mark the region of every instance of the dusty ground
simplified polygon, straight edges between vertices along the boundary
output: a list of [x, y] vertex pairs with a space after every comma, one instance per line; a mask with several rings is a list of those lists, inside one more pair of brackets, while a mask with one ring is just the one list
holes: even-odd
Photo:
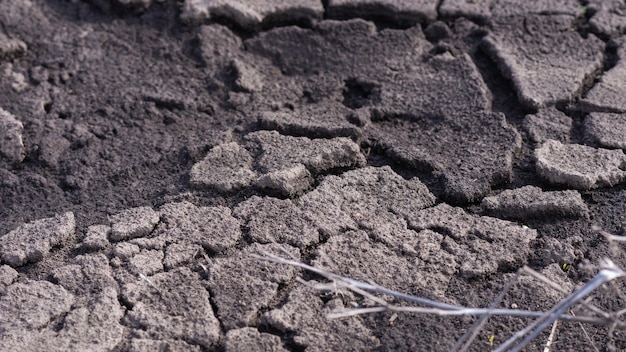
[[[369, 303], [346, 292], [319, 293], [297, 282], [296, 277], [315, 281], [321, 278], [292, 268], [250, 258], [261, 251], [277, 252], [278, 243], [305, 262], [401, 291], [459, 305], [486, 307], [525, 263], [570, 291], [591, 278], [595, 271], [580, 268], [609, 255], [624, 268], [625, 256], [611, 250], [594, 226], [619, 235], [626, 225], [626, 6], [623, 1], [399, 0], [183, 0], [0, 0], [0, 351], [446, 351], [470, 326], [474, 319], [402, 314], [390, 325], [390, 313], [327, 321], [324, 313]], [[586, 325], [587, 339], [579, 325], [563, 323], [558, 330], [554, 350], [626, 349], [626, 334]], [[505, 298], [501, 306], [544, 311], [564, 296], [526, 277]], [[490, 350], [489, 335], [497, 345], [529, 321], [496, 317], [483, 330], [473, 348], [478, 351]], [[599, 298], [597, 305], [612, 312], [623, 309], [625, 300], [614, 292]], [[529, 350], [542, 350], [546, 333]]]

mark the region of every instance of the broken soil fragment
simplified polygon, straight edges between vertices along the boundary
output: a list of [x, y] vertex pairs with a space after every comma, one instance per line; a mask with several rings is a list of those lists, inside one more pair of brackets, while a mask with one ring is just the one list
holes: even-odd
[[0, 259], [14, 267], [21, 266], [29, 262], [37, 262], [46, 257], [52, 248], [74, 234], [75, 228], [75, 221], [73, 212], [69, 212], [50, 218], [37, 220], [23, 225], [5, 235], [0, 238]]
[[514, 16], [524, 16], [528, 14], [543, 15], [555, 15], [557, 14], [575, 16], [579, 13], [580, 3], [576, 0], [537, 0], [530, 2], [522, 2], [515, 0], [443, 0], [439, 8], [440, 15], [444, 17], [466, 17], [477, 20], [480, 22], [490, 22], [499, 18], [504, 18]]
[[[212, 259], [210, 264], [209, 279], [209, 285], [214, 295], [213, 300], [218, 310], [218, 316], [222, 324], [227, 330], [244, 327], [254, 323], [254, 319], [258, 316], [260, 310], [269, 306], [272, 299], [276, 296], [280, 284], [284, 284], [293, 279], [297, 269], [291, 266], [277, 266], [273, 263], [264, 261], [257, 261], [251, 257], [252, 254], [259, 255], [264, 251], [276, 254], [282, 253], [276, 244], [261, 245], [256, 243], [240, 251], [232, 252], [230, 256]], [[282, 246], [299, 258], [300, 250], [287, 245]]]
[[623, 83], [626, 82], [626, 39], [621, 38], [618, 43], [618, 54], [619, 60], [615, 66], [608, 71], [603, 73], [598, 83], [594, 85], [581, 102], [580, 105], [582, 110], [590, 112], [598, 111], [599, 112], [615, 112], [626, 113], [626, 84]]
[[339, 176], [328, 176], [319, 184], [317, 188], [298, 199], [296, 203], [304, 213], [324, 235], [330, 236], [339, 234], [341, 230], [358, 228], [357, 221], [363, 217], [367, 217], [380, 212], [389, 212], [404, 216], [435, 204], [436, 198], [418, 178], [406, 180], [396, 173], [389, 166], [379, 167], [366, 167], [355, 170], [349, 171]]
[[626, 150], [626, 113], [619, 114], [611, 113], [590, 113], [585, 119], [584, 128], [585, 126], [585, 135], [588, 140], [598, 144], [602, 147], [609, 148], [618, 148]]
[[421, 23], [426, 23], [433, 22], [437, 17], [437, 3], [432, 1], [426, 0], [401, 1], [395, 0], [329, 0], [327, 7], [327, 17], [335, 19], [366, 18], [377, 19], [384, 18], [400, 26], [412, 26]]
[[0, 155], [6, 158], [11, 162], [18, 163], [23, 161], [25, 156], [25, 151], [22, 134], [23, 134], [23, 124], [8, 112], [0, 108]]
[[[179, 244], [183, 246], [177, 248], [176, 252], [181, 251], [189, 254], [188, 247], [201, 246], [213, 252], [221, 252], [234, 246], [242, 236], [238, 220], [231, 216], [231, 210], [226, 207], [200, 207], [185, 201], [176, 203], [168, 203], [162, 206], [159, 210], [162, 220], [154, 232], [155, 237], [163, 240], [169, 244]], [[187, 259], [181, 258], [182, 262], [189, 260], [193, 257], [183, 256]], [[168, 247], [167, 254], [172, 249]]]
[[110, 221], [112, 225], [111, 231], [109, 237], [111, 241], [117, 241], [128, 240], [134, 238], [147, 236], [154, 228], [160, 219], [158, 213], [149, 207], [137, 207], [133, 208], [127, 209], [117, 214], [110, 216]]
[[576, 218], [588, 216], [589, 210], [586, 205], [581, 196], [577, 191], [569, 190], [563, 191], [543, 192], [539, 187], [531, 186], [527, 186], [512, 190], [506, 190], [495, 196], [483, 198], [482, 206], [488, 213], [511, 219], [546, 218], [555, 218], [572, 217]]
[[392, 158], [422, 172], [428, 172], [440, 179], [446, 191], [444, 195], [448, 200], [459, 203], [471, 202], [481, 198], [494, 186], [509, 181], [512, 174], [513, 156], [521, 147], [521, 137], [515, 128], [507, 123], [504, 116], [500, 113], [467, 111], [458, 111], [441, 116], [408, 120], [400, 118], [376, 122], [371, 125], [377, 128], [370, 133], [379, 143], [388, 148], [385, 153]]
[[[75, 351], [110, 351], [121, 343], [124, 328], [119, 322], [124, 312], [117, 299], [117, 293], [115, 289], [107, 287], [90, 297], [84, 304], [75, 302], [75, 298], [61, 287], [46, 281], [29, 281], [11, 285], [0, 299], [0, 308], [3, 313], [0, 317], [0, 339], [3, 349], [14, 351], [52, 351], [56, 352]], [[57, 320], [63, 329], [56, 329]]]
[[[334, 311], [346, 309], [340, 298], [335, 298], [325, 303], [321, 299], [318, 292], [304, 285], [299, 285], [290, 292], [287, 301], [279, 308], [269, 311], [261, 316], [262, 323], [285, 333], [294, 333], [294, 343], [314, 351], [361, 351], [372, 350], [380, 345], [380, 341], [376, 338], [371, 330], [365, 326], [360, 317], [354, 317], [343, 319], [325, 319], [325, 315]], [[308, 283], [314, 285], [316, 281]]]
[[581, 94], [584, 86], [602, 68], [604, 43], [593, 35], [583, 38], [575, 31], [570, 30], [574, 24], [574, 17], [565, 15], [526, 15], [518, 17], [497, 20], [492, 34], [486, 37], [483, 42], [483, 47], [496, 62], [503, 75], [511, 80], [517, 92], [520, 102], [530, 109], [537, 109], [560, 103], [569, 103]]
[[134, 328], [136, 333], [143, 337], [159, 340], [180, 339], [191, 344], [199, 345], [205, 348], [210, 348], [219, 342], [220, 334], [220, 323], [215, 317], [210, 302], [211, 297], [200, 281], [198, 275], [187, 268], [178, 268], [168, 272], [156, 274], [148, 279], [155, 285], [153, 286], [144, 280], [138, 280], [134, 283], [128, 283], [122, 289], [122, 298], [132, 306], [126, 315], [125, 319], [130, 327]]
[[304, 137], [298, 137], [284, 136], [275, 131], [260, 131], [247, 134], [246, 140], [260, 150], [260, 155], [256, 161], [255, 166], [261, 176], [256, 182], [257, 186], [270, 188], [290, 196], [302, 193], [312, 185], [313, 177], [330, 171], [334, 169], [363, 166], [367, 163], [358, 144], [347, 138], [341, 137], [329, 139], [311, 139]]
[[537, 236], [537, 231], [533, 229], [526, 229], [515, 223], [486, 216], [479, 216], [467, 213], [462, 208], [452, 207], [446, 204], [441, 204], [434, 207], [425, 209], [408, 218], [409, 226], [417, 231], [428, 229], [446, 235], [442, 245], [448, 252], [454, 256], [459, 264], [459, 272], [462, 276], [469, 277], [488, 275], [496, 272], [501, 269], [506, 270], [517, 269], [526, 263], [531, 252], [531, 243]]
[[289, 199], [283, 200], [270, 197], [262, 197], [254, 196], [239, 204], [233, 211], [234, 216], [241, 219], [248, 231], [248, 235], [254, 242], [263, 243], [285, 243], [302, 249], [318, 243], [320, 239], [318, 231], [311, 220], [307, 218], [303, 211], [299, 208]]
[[266, 23], [279, 22], [280, 24], [291, 23], [310, 23], [322, 18], [324, 9], [321, 1], [311, 0], [284, 1], [280, 0], [185, 0], [182, 6], [181, 19], [186, 22], [198, 23], [211, 19], [228, 19], [243, 28], [250, 29], [259, 29], [262, 24]]
[[553, 107], [548, 108], [539, 110], [536, 114], [532, 114], [526, 115], [523, 122], [523, 126], [533, 142], [538, 143], [542, 143], [549, 139], [557, 140], [563, 143], [568, 143], [570, 140], [570, 132], [572, 128], [573, 119], [562, 112]]
[[588, 190], [601, 187], [611, 187], [626, 180], [626, 155], [620, 150], [598, 149], [582, 145], [570, 144], [565, 144], [552, 140], [548, 140], [535, 150], [536, 168], [537, 172], [541, 177], [554, 184], [566, 185], [581, 190]]
[[589, 25], [593, 33], [600, 34], [609, 37], [617, 36], [626, 30], [626, 3], [622, 0], [591, 0], [587, 6], [587, 11], [592, 11], [593, 15], [589, 20]]
[[214, 188], [221, 192], [229, 192], [247, 187], [257, 176], [256, 172], [252, 171], [253, 158], [247, 150], [234, 142], [219, 145], [210, 150], [204, 159], [193, 166], [190, 172], [190, 179], [191, 183], [197, 186], [205, 186]]

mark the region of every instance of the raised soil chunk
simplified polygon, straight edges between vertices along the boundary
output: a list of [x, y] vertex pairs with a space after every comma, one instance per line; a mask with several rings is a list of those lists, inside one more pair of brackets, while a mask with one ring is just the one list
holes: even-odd
[[532, 114], [526, 115], [523, 121], [523, 126], [532, 141], [536, 143], [542, 143], [549, 139], [557, 140], [563, 143], [568, 143], [570, 140], [570, 132], [572, 128], [573, 119], [562, 112], [553, 107], [548, 108], [539, 110], [536, 114]]
[[311, 175], [317, 175], [338, 168], [348, 168], [362, 166], [366, 164], [365, 158], [361, 152], [358, 144], [347, 138], [341, 137], [329, 139], [311, 139], [303, 137], [284, 136], [275, 131], [261, 131], [248, 134], [245, 138], [260, 150], [260, 155], [256, 161], [258, 172], [264, 175], [258, 179], [257, 186], [266, 187], [278, 190], [287, 195], [291, 195], [301, 193], [310, 187], [312, 183]]
[[418, 178], [407, 180], [398, 175], [389, 166], [379, 167], [367, 167], [346, 172], [340, 176], [327, 176], [314, 190], [299, 198], [296, 202], [308, 218], [312, 220], [319, 230], [325, 235], [336, 235], [343, 229], [357, 229], [357, 219], [381, 212], [390, 212], [404, 216], [435, 204], [436, 198]]
[[520, 2], [516, 0], [443, 0], [439, 8], [440, 15], [444, 17], [466, 17], [484, 22], [491, 22], [491, 20], [512, 16], [524, 16], [529, 14], [544, 15], [566, 14], [572, 16], [578, 15], [580, 10], [580, 3], [576, 0], [537, 0], [530, 2]]
[[131, 208], [109, 217], [112, 227], [109, 237], [111, 241], [117, 241], [128, 240], [134, 238], [143, 237], [149, 235], [159, 221], [159, 214], [150, 207], [138, 207], [134, 208]]
[[232, 21], [240, 27], [251, 29], [258, 29], [263, 24], [277, 22], [282, 24], [287, 23], [299, 23], [306, 22], [310, 23], [315, 20], [321, 19], [324, 12], [324, 8], [321, 1], [313, 0], [291, 0], [287, 1], [283, 0], [185, 0], [182, 6], [181, 19], [187, 22], [201, 22], [209, 19], [226, 18]]
[[403, 26], [412, 26], [420, 23], [433, 22], [437, 17], [437, 3], [429, 0], [416, 0], [412, 1], [396, 0], [329, 0], [327, 7], [327, 15], [329, 18], [344, 19], [348, 19], [357, 17], [362, 18], [384, 18], [397, 24]]
[[73, 212], [69, 212], [50, 218], [37, 220], [23, 225], [5, 235], [0, 238], [0, 258], [6, 263], [14, 267], [21, 266], [29, 262], [37, 262], [42, 260], [50, 252], [51, 248], [58, 245], [63, 241], [74, 234], [75, 230], [75, 220]]
[[18, 163], [24, 159], [25, 155], [25, 150], [22, 138], [23, 128], [23, 124], [10, 113], [0, 108], [0, 155], [11, 162]]
[[274, 130], [278, 131], [282, 134], [297, 136], [306, 136], [310, 138], [320, 138], [349, 137], [356, 140], [361, 134], [360, 129], [348, 120], [354, 113], [351, 109], [339, 103], [331, 101], [325, 101], [320, 104], [313, 104], [304, 106], [294, 111], [268, 111], [259, 113], [258, 120], [260, 128], [268, 130]]
[[52, 277], [62, 286], [70, 292], [78, 296], [88, 295], [94, 292], [101, 292], [108, 287], [114, 288], [117, 292], [118, 285], [113, 277], [108, 258], [103, 254], [88, 254], [77, 256], [74, 260], [75, 263], [56, 268], [52, 273]]
[[122, 289], [122, 298], [132, 306], [125, 318], [129, 326], [135, 329], [136, 333], [143, 337], [158, 340], [176, 339], [207, 348], [214, 346], [219, 342], [220, 334], [220, 324], [215, 316], [210, 302], [211, 298], [207, 290], [203, 287], [197, 274], [186, 268], [178, 268], [168, 272], [157, 274], [147, 278], [154, 286], [145, 280], [137, 279], [136, 283], [128, 283]]
[[564, 15], [547, 16], [541, 15], [527, 15], [522, 17], [504, 18], [495, 22], [493, 33], [484, 39], [482, 46], [497, 63], [500, 70], [505, 77], [510, 78], [516, 90], [520, 102], [528, 108], [536, 109], [560, 103], [569, 103], [580, 95], [585, 84], [591, 80], [602, 68], [604, 43], [594, 35], [590, 35], [585, 39], [578, 32], [570, 30], [574, 25], [575, 17]]
[[[261, 245], [256, 243], [238, 252], [231, 252], [228, 257], [211, 259], [209, 274], [209, 285], [214, 296], [213, 301], [217, 308], [219, 318], [224, 328], [228, 330], [248, 326], [257, 318], [260, 310], [268, 307], [277, 294], [279, 285], [288, 283], [292, 280], [296, 272], [296, 268], [291, 266], [280, 266], [271, 262], [256, 260], [250, 256], [255, 255], [262, 255], [262, 251], [277, 255], [285, 255], [276, 244]], [[296, 257], [300, 256], [300, 250], [286, 245], [281, 245]]]
[[618, 51], [618, 55], [619, 59], [615, 66], [601, 76], [600, 81], [594, 85], [581, 102], [581, 108], [586, 111], [593, 112], [593, 111], [604, 112], [615, 112], [626, 113], [626, 86], [624, 83], [626, 79], [626, 36], [617, 40], [619, 46]]
[[27, 45], [22, 41], [18, 39], [12, 39], [7, 37], [4, 33], [0, 32], [0, 61], [10, 59], [23, 56], [27, 50]]
[[9, 285], [0, 297], [0, 337], [0, 341], [3, 341], [4, 334], [16, 333], [29, 330], [36, 330], [44, 328], [54, 319], [68, 312], [75, 300], [74, 296], [67, 291], [63, 287], [51, 283], [47, 281], [26, 281]]
[[194, 165], [190, 172], [190, 179], [191, 183], [197, 186], [205, 186], [214, 188], [221, 192], [228, 192], [247, 187], [257, 176], [255, 172], [251, 170], [253, 159], [249, 152], [245, 148], [234, 142], [215, 146], [206, 156], [204, 159]]
[[361, 166], [365, 165], [365, 158], [360, 152], [359, 146], [347, 138], [319, 139], [311, 139], [304, 137], [294, 137], [281, 135], [275, 131], [260, 131], [248, 134], [245, 139], [258, 145], [261, 151], [261, 155], [257, 161], [257, 166], [260, 172], [271, 172], [281, 170], [295, 164], [304, 164], [312, 173], [317, 174], [337, 168]]
[[589, 20], [589, 25], [592, 31], [609, 37], [616, 36], [622, 33], [626, 30], [626, 3], [622, 0], [591, 0], [587, 6], [587, 11], [593, 11], [593, 15]]
[[626, 150], [626, 113], [617, 114], [615, 113], [590, 113], [585, 119], [584, 128], [585, 126], [585, 135], [588, 140], [598, 144], [602, 147], [609, 148], [618, 148]]
[[513, 156], [521, 147], [521, 137], [515, 128], [509, 125], [501, 113], [467, 111], [458, 111], [443, 116], [418, 118], [410, 120], [400, 118], [374, 122], [371, 136], [381, 144], [389, 148], [385, 152], [392, 158], [422, 172], [428, 172], [439, 179], [445, 191], [444, 195], [446, 199], [457, 203], [474, 201], [483, 197], [495, 186], [509, 181], [512, 174]]
[[86, 250], [93, 251], [101, 250], [106, 248], [110, 243], [108, 239], [111, 227], [106, 225], [94, 225], [88, 227], [86, 236], [82, 241], [81, 247]]
[[256, 187], [274, 190], [279, 192], [284, 195], [293, 196], [300, 194], [312, 187], [314, 179], [310, 171], [302, 164], [295, 164], [289, 167], [286, 167], [280, 170], [267, 173], [258, 178], [256, 182]]
[[19, 275], [19, 274], [16, 270], [11, 267], [7, 265], [1, 265], [0, 268], [0, 296], [2, 293], [2, 289], [7, 286], [11, 284]]
[[581, 190], [585, 190], [616, 185], [626, 180], [626, 155], [620, 150], [598, 149], [582, 145], [570, 144], [564, 144], [553, 140], [549, 140], [535, 150], [536, 168], [537, 172], [541, 177], [554, 184], [566, 185]]
[[589, 215], [589, 210], [583, 200], [579, 192], [571, 190], [547, 192], [542, 191], [539, 187], [531, 186], [526, 186], [516, 189], [503, 191], [499, 195], [484, 198], [482, 202], [482, 208], [489, 213], [505, 218], [517, 219], [536, 218], [552, 218], [575, 217], [573, 218], [585, 217]]

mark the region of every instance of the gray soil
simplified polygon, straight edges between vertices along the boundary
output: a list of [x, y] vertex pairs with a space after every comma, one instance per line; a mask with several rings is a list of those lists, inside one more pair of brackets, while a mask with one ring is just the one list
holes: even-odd
[[[321, 292], [309, 287], [325, 279], [297, 268], [253, 259], [258, 253], [290, 254], [303, 262], [409, 294], [469, 307], [486, 307], [525, 264], [570, 291], [589, 280], [604, 256], [626, 269], [626, 255], [610, 246], [598, 229], [614, 234], [626, 233], [626, 3], [620, 0], [441, 0], [0, 0], [0, 351], [448, 351], [476, 318], [384, 313], [330, 320], [324, 314], [374, 303], [346, 290]], [[561, 323], [552, 347], [554, 351], [626, 350], [626, 334], [601, 326]], [[530, 277], [521, 278], [499, 305], [535, 311], [547, 310], [565, 296]], [[500, 343], [531, 321], [520, 318], [490, 318], [470, 350], [485, 351]], [[611, 313], [626, 307], [624, 280], [593, 302]], [[543, 351], [548, 332], [528, 346], [529, 351]]]

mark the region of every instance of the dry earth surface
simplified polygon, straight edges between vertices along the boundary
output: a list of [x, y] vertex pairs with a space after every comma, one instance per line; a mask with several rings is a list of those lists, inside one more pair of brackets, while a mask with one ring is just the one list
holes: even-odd
[[[306, 263], [403, 292], [454, 304], [487, 307], [521, 266], [528, 265], [570, 291], [590, 279], [594, 273], [579, 266], [609, 256], [624, 269], [625, 257], [611, 249], [596, 227], [618, 235], [626, 228], [626, 4], [620, 0], [439, 0], [0, 0], [0, 351], [447, 351], [476, 319], [402, 314], [390, 323], [391, 312], [327, 321], [325, 313], [373, 303], [344, 291], [321, 293], [296, 281], [297, 276], [316, 283], [323, 279], [296, 268], [252, 259], [262, 251], [280, 254], [279, 245]], [[626, 335], [619, 330], [609, 337], [607, 327], [585, 326], [588, 340], [578, 324], [562, 323], [553, 350], [626, 349]], [[564, 296], [533, 279], [522, 278], [506, 296], [500, 306], [532, 310], [547, 310]], [[491, 318], [472, 348], [477, 351], [490, 350], [489, 335], [496, 345], [529, 322], [523, 318]], [[597, 304], [614, 312], [625, 307], [624, 296], [610, 295]], [[527, 349], [543, 350], [547, 332]]]

